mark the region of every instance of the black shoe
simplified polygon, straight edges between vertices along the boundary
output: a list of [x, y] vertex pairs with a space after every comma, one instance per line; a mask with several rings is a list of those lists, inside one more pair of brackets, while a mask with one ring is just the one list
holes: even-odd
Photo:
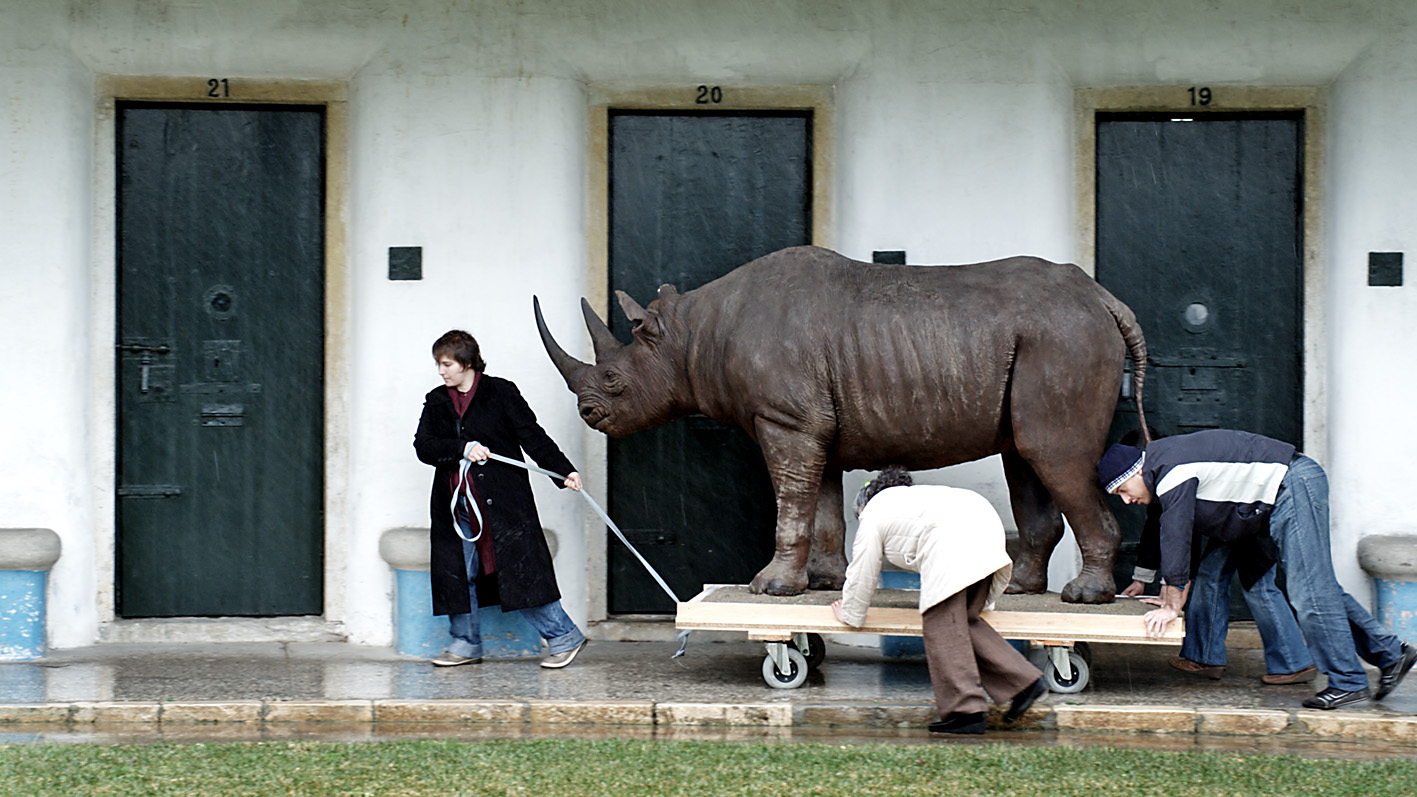
[[929, 732], [934, 733], [961, 734], [984, 734], [986, 725], [986, 713], [980, 712], [978, 713], [952, 713], [940, 721], [934, 722], [929, 725]]
[[1356, 691], [1346, 691], [1333, 687], [1328, 687], [1302, 702], [1303, 707], [1325, 710], [1331, 710], [1338, 707], [1367, 700], [1371, 694], [1369, 688], [1365, 687]]
[[1036, 699], [1046, 693], [1048, 689], [1046, 682], [1041, 677], [1016, 695], [1011, 702], [1010, 706], [1003, 718], [1004, 723], [1011, 723], [1020, 717], [1029, 709]]
[[1374, 694], [1374, 699], [1382, 699], [1392, 692], [1402, 681], [1417, 660], [1417, 649], [1406, 643], [1402, 643], [1398, 662], [1382, 671], [1378, 686]]

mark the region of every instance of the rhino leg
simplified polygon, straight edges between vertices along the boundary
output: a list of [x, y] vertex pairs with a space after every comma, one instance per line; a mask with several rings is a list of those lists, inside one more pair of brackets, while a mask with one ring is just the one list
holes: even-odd
[[807, 565], [811, 546], [811, 535], [825, 461], [825, 447], [808, 435], [760, 418], [755, 421], [755, 431], [773, 481], [777, 504], [777, 522], [775, 536], [775, 551], [772, 561], [750, 581], [750, 592], [784, 596], [802, 594], [808, 587]]
[[818, 590], [840, 590], [844, 584], [847, 561], [844, 551], [844, 539], [845, 523], [843, 515], [843, 471], [838, 467], [828, 466], [823, 475], [813, 522], [810, 549], [807, 566], [808, 574], [808, 588]]
[[[1078, 511], [1067, 516], [1084, 518], [1098, 530], [1097, 534], [1078, 535], [1083, 561], [1082, 572], [1064, 587], [1061, 597], [1065, 603], [1111, 603], [1115, 598], [1115, 583], [1113, 572], [1117, 550], [1120, 544], [1120, 530], [1117, 522], [1103, 500], [1101, 490], [1094, 488], [1095, 498], [1090, 502], [1082, 499]], [[1075, 532], [1083, 523], [1073, 523]]]
[[1039, 477], [1017, 452], [1007, 452], [1001, 456], [1012, 509], [1018, 530], [1019, 549], [1014, 558], [1014, 570], [1005, 592], [1035, 594], [1046, 591], [1048, 564], [1054, 549], [1064, 533], [1062, 516]]

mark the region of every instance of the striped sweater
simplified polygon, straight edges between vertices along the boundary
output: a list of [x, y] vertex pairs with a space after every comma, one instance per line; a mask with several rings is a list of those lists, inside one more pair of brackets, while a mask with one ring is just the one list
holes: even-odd
[[1192, 531], [1229, 543], [1248, 541], [1268, 542], [1270, 515], [1296, 449], [1292, 445], [1255, 434], [1229, 430], [1210, 430], [1155, 440], [1147, 447], [1140, 475], [1161, 508], [1160, 525], [1161, 571], [1167, 583], [1181, 589], [1190, 581]]

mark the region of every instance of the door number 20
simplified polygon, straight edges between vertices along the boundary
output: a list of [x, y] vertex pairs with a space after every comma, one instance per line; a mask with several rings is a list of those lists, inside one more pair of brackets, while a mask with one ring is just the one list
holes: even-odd
[[695, 104], [703, 105], [710, 104], [720, 104], [723, 100], [723, 91], [721, 87], [717, 86], [700, 85], [696, 87]]

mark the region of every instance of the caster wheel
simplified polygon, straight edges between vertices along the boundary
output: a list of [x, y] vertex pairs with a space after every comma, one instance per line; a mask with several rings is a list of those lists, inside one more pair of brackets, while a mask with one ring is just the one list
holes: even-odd
[[1074, 650], [1070, 650], [1067, 655], [1072, 671], [1070, 677], [1064, 678], [1049, 657], [1045, 654], [1042, 662], [1037, 664], [1042, 671], [1045, 682], [1051, 691], [1055, 693], [1067, 694], [1080, 692], [1087, 686], [1090, 675], [1090, 666], [1084, 657]]
[[776, 662], [771, 654], [765, 656], [762, 668], [763, 678], [768, 685], [775, 688], [789, 689], [798, 687], [805, 681], [808, 671], [808, 664], [803, 654], [794, 647], [788, 646], [786, 650], [789, 667], [786, 673], [779, 671]]
[[808, 652], [804, 654], [807, 665], [809, 669], [815, 669], [819, 667], [826, 657], [826, 653], [824, 644], [824, 640], [820, 634], [814, 633], [807, 633], [807, 640]]
[[1081, 655], [1090, 668], [1093, 661], [1093, 655], [1091, 647], [1089, 643], [1084, 641], [1074, 642], [1073, 650]]

